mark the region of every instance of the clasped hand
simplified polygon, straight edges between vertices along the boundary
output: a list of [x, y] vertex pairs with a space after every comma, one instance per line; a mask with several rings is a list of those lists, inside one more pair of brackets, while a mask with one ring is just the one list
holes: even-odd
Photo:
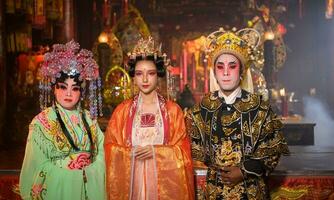
[[222, 167], [221, 170], [221, 177], [224, 184], [229, 186], [233, 186], [237, 184], [242, 181], [243, 181], [243, 175], [240, 168], [238, 167]]
[[153, 156], [153, 146], [149, 145], [145, 146], [137, 146], [135, 149], [134, 154], [135, 158], [142, 160], [151, 159]]

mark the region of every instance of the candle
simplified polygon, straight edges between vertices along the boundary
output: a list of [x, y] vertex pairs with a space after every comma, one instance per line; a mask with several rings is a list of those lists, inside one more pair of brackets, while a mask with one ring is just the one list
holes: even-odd
[[281, 88], [283, 89], [280, 89], [279, 94], [280, 92], [280, 96], [285, 96], [285, 88]]
[[[187, 75], [188, 61], [187, 63], [188, 59], [187, 50], [185, 49], [183, 49], [183, 81], [184, 85], [188, 83], [188, 73]], [[186, 48], [185, 46], [184, 48]]]
[[117, 15], [115, 11], [113, 14], [113, 26], [115, 26], [117, 21]]
[[284, 117], [288, 117], [288, 100], [285, 90], [285, 88], [281, 88], [283, 89], [280, 89], [281, 103], [281, 108], [282, 116]]

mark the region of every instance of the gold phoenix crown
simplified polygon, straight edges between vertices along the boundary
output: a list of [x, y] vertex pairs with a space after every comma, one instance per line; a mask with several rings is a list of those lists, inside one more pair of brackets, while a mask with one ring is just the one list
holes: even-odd
[[136, 57], [140, 56], [145, 57], [150, 56], [154, 56], [154, 58], [156, 61], [157, 57], [163, 57], [164, 63], [166, 66], [169, 62], [169, 60], [167, 58], [167, 54], [161, 52], [161, 44], [158, 46], [156, 46], [153, 37], [150, 36], [146, 39], [143, 38], [139, 39], [132, 52], [129, 52], [128, 55], [130, 59], [136, 59]]
[[252, 61], [256, 60], [257, 57], [260, 53], [260, 51], [257, 51], [257, 47], [259, 44], [261, 35], [254, 29], [248, 28], [242, 29], [238, 31], [234, 29], [231, 31], [226, 31], [222, 28], [218, 29], [220, 30], [214, 32], [207, 36], [205, 44], [206, 58], [208, 62], [209, 66], [213, 66], [216, 59], [222, 54], [226, 53], [234, 55], [239, 59], [243, 67], [243, 70], [247, 69]]

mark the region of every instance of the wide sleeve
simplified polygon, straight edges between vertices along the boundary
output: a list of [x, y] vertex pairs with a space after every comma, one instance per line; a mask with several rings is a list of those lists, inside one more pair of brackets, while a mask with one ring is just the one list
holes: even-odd
[[96, 140], [97, 154], [94, 161], [89, 166], [85, 168], [85, 173], [87, 177], [87, 192], [89, 199], [106, 199], [105, 182], [105, 165], [104, 144], [104, 135], [98, 125], [96, 121], [94, 121], [94, 126], [96, 129], [96, 135], [97, 133]]
[[244, 161], [243, 166], [243, 170], [245, 173], [245, 175], [268, 176], [274, 169], [277, 165], [280, 157], [283, 154], [289, 154], [288, 146], [285, 140], [281, 130], [283, 126], [281, 120], [277, 118], [276, 114], [269, 108], [264, 122], [261, 128], [260, 136], [256, 145], [254, 153], [252, 157]]
[[84, 189], [83, 175], [83, 170], [70, 170], [59, 167], [52, 163], [48, 156], [52, 153], [53, 143], [44, 136], [42, 128], [38, 123], [31, 123], [29, 129], [29, 133], [27, 141], [26, 150], [20, 177], [20, 192], [22, 199], [84, 199], [86, 194]]
[[182, 110], [176, 105], [169, 110], [170, 124], [169, 122], [170, 130], [170, 140], [168, 144], [164, 145], [154, 145], [154, 154], [157, 164], [158, 188], [160, 199], [194, 199], [194, 186], [193, 171], [191, 153], [190, 144], [190, 140], [186, 132], [184, 117]]
[[198, 108], [198, 105], [194, 105], [193, 109], [187, 111], [185, 119], [187, 133], [190, 137], [191, 141], [191, 150], [192, 156], [194, 163], [194, 167], [201, 168], [205, 168], [204, 162], [205, 160], [204, 141], [203, 134], [205, 130], [205, 124], [201, 118], [201, 114]]
[[105, 141], [104, 145], [105, 149], [106, 173], [106, 179], [107, 199], [111, 200], [112, 199], [118, 200], [129, 199], [128, 195], [130, 190], [130, 167], [131, 161], [130, 157], [131, 153], [131, 148], [125, 145], [123, 135], [125, 124], [126, 118], [124, 114], [124, 110], [125, 108], [123, 104], [120, 104], [114, 111], [108, 125], [105, 136]]

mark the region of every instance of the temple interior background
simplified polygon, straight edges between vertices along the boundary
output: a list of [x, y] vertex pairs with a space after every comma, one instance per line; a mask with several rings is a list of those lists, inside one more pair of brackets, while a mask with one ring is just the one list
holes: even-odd
[[[254, 28], [262, 35], [261, 42], [262, 59], [252, 67], [252, 78], [255, 92], [259, 93], [269, 99], [276, 113], [281, 117], [285, 125], [283, 131], [291, 151], [291, 155], [283, 157], [277, 168], [270, 178], [271, 193], [272, 199], [334, 199], [334, 89], [334, 37], [333, 0], [149, 0], [143, 1], [131, 0], [4, 0], [0, 2], [0, 164], [0, 199], [20, 199], [15, 190], [22, 162], [29, 124], [33, 117], [39, 113], [39, 68], [43, 60], [43, 55], [56, 43], [64, 43], [73, 39], [84, 48], [92, 50], [99, 65], [103, 84], [103, 117], [98, 119], [103, 130], [115, 106], [125, 99], [129, 98], [136, 92], [126, 71], [127, 54], [133, 47], [140, 37], [153, 36], [171, 60], [167, 77], [161, 81], [159, 88], [166, 97], [179, 103], [181, 107], [187, 107], [200, 100], [202, 96], [210, 90], [209, 67], [204, 61], [204, 37], [220, 28], [228, 30], [247, 28]], [[198, 192], [201, 188], [203, 183], [203, 173], [199, 169], [196, 173]]]

